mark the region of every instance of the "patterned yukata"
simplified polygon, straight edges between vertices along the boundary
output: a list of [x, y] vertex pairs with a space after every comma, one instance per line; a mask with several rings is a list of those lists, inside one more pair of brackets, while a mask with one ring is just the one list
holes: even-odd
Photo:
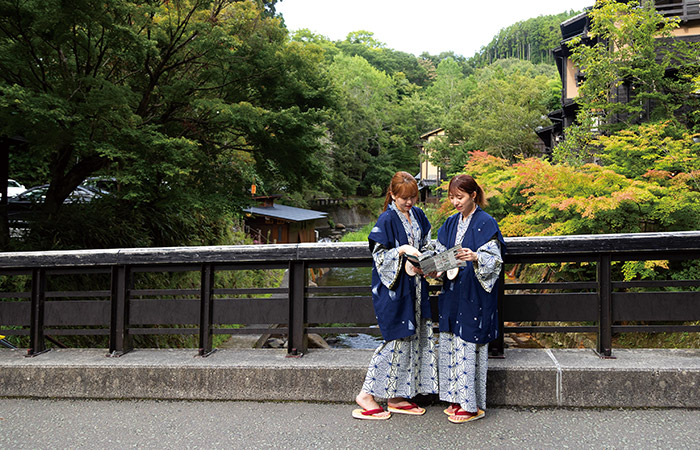
[[[413, 295], [415, 316], [415, 335], [392, 340], [386, 340], [374, 351], [361, 391], [383, 399], [401, 397], [409, 399], [419, 394], [437, 393], [438, 387], [437, 353], [433, 330], [433, 323], [430, 317], [421, 317], [422, 282], [415, 282]], [[398, 255], [398, 244], [392, 249], [375, 242], [372, 251], [375, 268], [383, 285], [391, 290], [404, 270], [402, 266], [406, 259]], [[424, 237], [412, 208], [409, 212], [411, 217], [411, 222], [391, 203], [388, 209], [396, 213], [401, 220], [409, 244], [423, 252], [432, 251], [433, 247], [429, 232]]]
[[[486, 410], [486, 387], [488, 363], [488, 342], [482, 344], [474, 342], [468, 342], [453, 332], [441, 331], [439, 338], [439, 368], [440, 380], [439, 385], [440, 399], [454, 404], [459, 404], [465, 411], [476, 413], [479, 409]], [[498, 279], [503, 262], [501, 254], [501, 244], [497, 236], [494, 237], [477, 249], [477, 264], [472, 264], [474, 275], [481, 286], [487, 293], [491, 293]], [[462, 244], [475, 210], [467, 218], [460, 217], [455, 238], [448, 247], [439, 241], [436, 242], [436, 252], [440, 253], [457, 244]]]

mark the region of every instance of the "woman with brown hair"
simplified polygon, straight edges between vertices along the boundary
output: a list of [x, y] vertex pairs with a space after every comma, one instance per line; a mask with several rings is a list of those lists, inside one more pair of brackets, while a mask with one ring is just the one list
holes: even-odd
[[[422, 415], [426, 410], [408, 400], [419, 394], [435, 394], [438, 390], [437, 367], [437, 357], [433, 333], [427, 283], [419, 269], [415, 269], [405, 258], [406, 254], [419, 255], [423, 252], [433, 250], [430, 237], [431, 225], [422, 210], [414, 206], [418, 196], [418, 188], [414, 177], [406, 172], [397, 172], [392, 178], [386, 197], [384, 211], [379, 217], [369, 236], [369, 245], [373, 258], [372, 283], [372, 296], [376, 316], [384, 340], [372, 357], [361, 391], [355, 399], [360, 408], [353, 411], [353, 417], [360, 419], [382, 420], [387, 419], [394, 413], [414, 415]], [[374, 397], [387, 399], [388, 411], [383, 410]]]
[[457, 245], [462, 245], [456, 259], [466, 261], [466, 265], [448, 271], [443, 281], [443, 287], [439, 295], [440, 329], [439, 348], [440, 399], [451, 403], [444, 411], [452, 423], [463, 423], [481, 418], [485, 415], [486, 401], [486, 383], [488, 356], [488, 343], [498, 337], [497, 291], [496, 287], [503, 262], [502, 254], [505, 250], [505, 244], [496, 221], [480, 207], [486, 204], [482, 189], [470, 175], [458, 175], [451, 180], [449, 186], [449, 198], [457, 213], [447, 219], [438, 232], [437, 253]]

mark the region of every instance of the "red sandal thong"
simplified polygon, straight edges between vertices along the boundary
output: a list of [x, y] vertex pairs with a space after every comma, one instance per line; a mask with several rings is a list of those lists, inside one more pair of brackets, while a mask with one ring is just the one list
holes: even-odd
[[451, 403], [449, 407], [443, 410], [444, 413], [449, 416], [453, 415], [458, 411], [459, 411], [461, 407], [459, 403]]
[[472, 421], [477, 420], [485, 416], [485, 411], [479, 409], [476, 413], [470, 412], [461, 409], [454, 414], [448, 417], [448, 420], [453, 423], [463, 423]]
[[367, 410], [359, 408], [352, 411], [352, 416], [357, 419], [368, 420], [386, 420], [390, 418], [391, 414], [384, 416], [376, 416], [384, 411], [384, 409], [380, 407], [375, 409]]
[[[411, 415], [421, 415], [425, 414], [426, 410], [420, 407], [414, 403], [409, 403], [408, 405], [393, 407], [395, 406], [388, 406], [387, 410], [393, 413]], [[413, 411], [416, 410], [418, 411]]]

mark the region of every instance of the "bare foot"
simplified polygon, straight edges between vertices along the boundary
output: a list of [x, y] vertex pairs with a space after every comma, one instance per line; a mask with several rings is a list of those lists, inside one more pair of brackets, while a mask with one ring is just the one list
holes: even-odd
[[453, 415], [462, 408], [460, 406], [458, 403], [451, 403], [444, 411], [445, 414], [449, 415]]
[[397, 397], [388, 399], [388, 411], [402, 414], [415, 415], [423, 415], [426, 411], [426, 410], [402, 397]]
[[[362, 392], [356, 396], [356, 402], [359, 406], [365, 410], [371, 410], [381, 408], [372, 395], [364, 392]], [[375, 414], [376, 417], [385, 417], [390, 415], [390, 412], [386, 411], [379, 413]]]
[[394, 398], [388, 399], [388, 408], [391, 412], [395, 412], [404, 414], [415, 415], [421, 415], [425, 413], [425, 409], [424, 409], [402, 397], [398, 397]]
[[404, 398], [402, 397], [396, 397], [394, 398], [388, 399], [387, 404], [388, 402], [388, 405], [395, 408], [407, 406], [411, 404], [411, 403]]

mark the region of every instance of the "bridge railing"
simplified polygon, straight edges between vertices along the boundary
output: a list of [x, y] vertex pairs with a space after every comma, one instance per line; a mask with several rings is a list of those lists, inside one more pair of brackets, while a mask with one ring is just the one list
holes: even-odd
[[[372, 266], [367, 243], [342, 243], [123, 249], [6, 253], [0, 254], [0, 276], [31, 279], [31, 289], [18, 292], [0, 292], [0, 332], [5, 335], [29, 335], [28, 355], [38, 355], [47, 349], [46, 340], [61, 335], [109, 335], [109, 354], [117, 356], [132, 349], [135, 335], [197, 335], [200, 356], [212, 352], [214, 334], [269, 333], [271, 324], [280, 325], [273, 332], [288, 335], [288, 354], [293, 355], [306, 352], [308, 333], [377, 332], [369, 286], [316, 286], [308, 282], [309, 269]], [[679, 331], [700, 333], [700, 326], [684, 324], [700, 320], [700, 280], [625, 281], [612, 279], [612, 263], [620, 261], [678, 261], [700, 259], [700, 231], [688, 232], [507, 238], [506, 271], [533, 264], [579, 263], [591, 268], [589, 278], [564, 282], [518, 283], [504, 277], [499, 296], [502, 336], [491, 345], [492, 356], [503, 356], [503, 332], [595, 333], [599, 355], [611, 357], [613, 333]], [[276, 288], [235, 288], [222, 284], [222, 275], [228, 271], [288, 269], [288, 286]], [[186, 289], [158, 289], [148, 285], [149, 273], [195, 272], [199, 283]], [[103, 282], [101, 289], [60, 291], [50, 289], [52, 279], [66, 275], [92, 277]], [[433, 313], [437, 317], [436, 286], [432, 288]], [[337, 327], [330, 324], [362, 324]], [[248, 326], [234, 329], [233, 324]]]

